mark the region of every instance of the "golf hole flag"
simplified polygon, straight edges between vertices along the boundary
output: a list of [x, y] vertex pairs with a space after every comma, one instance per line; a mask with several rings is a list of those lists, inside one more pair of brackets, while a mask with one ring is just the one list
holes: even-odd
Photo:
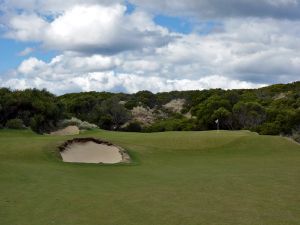
[[214, 123], [216, 123], [218, 132], [219, 132], [219, 119], [218, 119], [214, 121], [216, 122]]

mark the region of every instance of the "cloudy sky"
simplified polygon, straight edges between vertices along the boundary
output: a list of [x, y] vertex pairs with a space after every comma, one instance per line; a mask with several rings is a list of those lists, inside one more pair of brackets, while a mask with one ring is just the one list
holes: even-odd
[[0, 0], [0, 85], [14, 89], [34, 88], [45, 88], [57, 94], [72, 92], [91, 91], [136, 92], [140, 90], [161, 91], [218, 88], [250, 88], [277, 83], [284, 83], [300, 80], [300, 0], [150, 0], [131, 0], [127, 1], [111, 0]]

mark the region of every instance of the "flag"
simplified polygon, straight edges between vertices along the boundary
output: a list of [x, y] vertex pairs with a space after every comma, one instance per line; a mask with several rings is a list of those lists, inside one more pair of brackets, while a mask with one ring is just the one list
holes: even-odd
[[215, 119], [215, 123], [218, 124], [219, 122], [218, 118], [216, 121]]

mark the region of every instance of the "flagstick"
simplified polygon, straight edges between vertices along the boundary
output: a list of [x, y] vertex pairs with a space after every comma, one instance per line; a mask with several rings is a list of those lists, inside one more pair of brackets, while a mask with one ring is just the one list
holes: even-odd
[[217, 125], [217, 133], [219, 133], [219, 120], [218, 118], [215, 122]]

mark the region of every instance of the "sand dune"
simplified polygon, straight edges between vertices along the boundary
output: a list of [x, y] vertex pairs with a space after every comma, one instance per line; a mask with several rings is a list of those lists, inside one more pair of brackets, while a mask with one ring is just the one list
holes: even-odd
[[78, 127], [76, 126], [70, 126], [66, 127], [60, 130], [53, 132], [50, 133], [50, 135], [57, 135], [61, 136], [68, 135], [76, 135], [80, 133], [80, 131]]

